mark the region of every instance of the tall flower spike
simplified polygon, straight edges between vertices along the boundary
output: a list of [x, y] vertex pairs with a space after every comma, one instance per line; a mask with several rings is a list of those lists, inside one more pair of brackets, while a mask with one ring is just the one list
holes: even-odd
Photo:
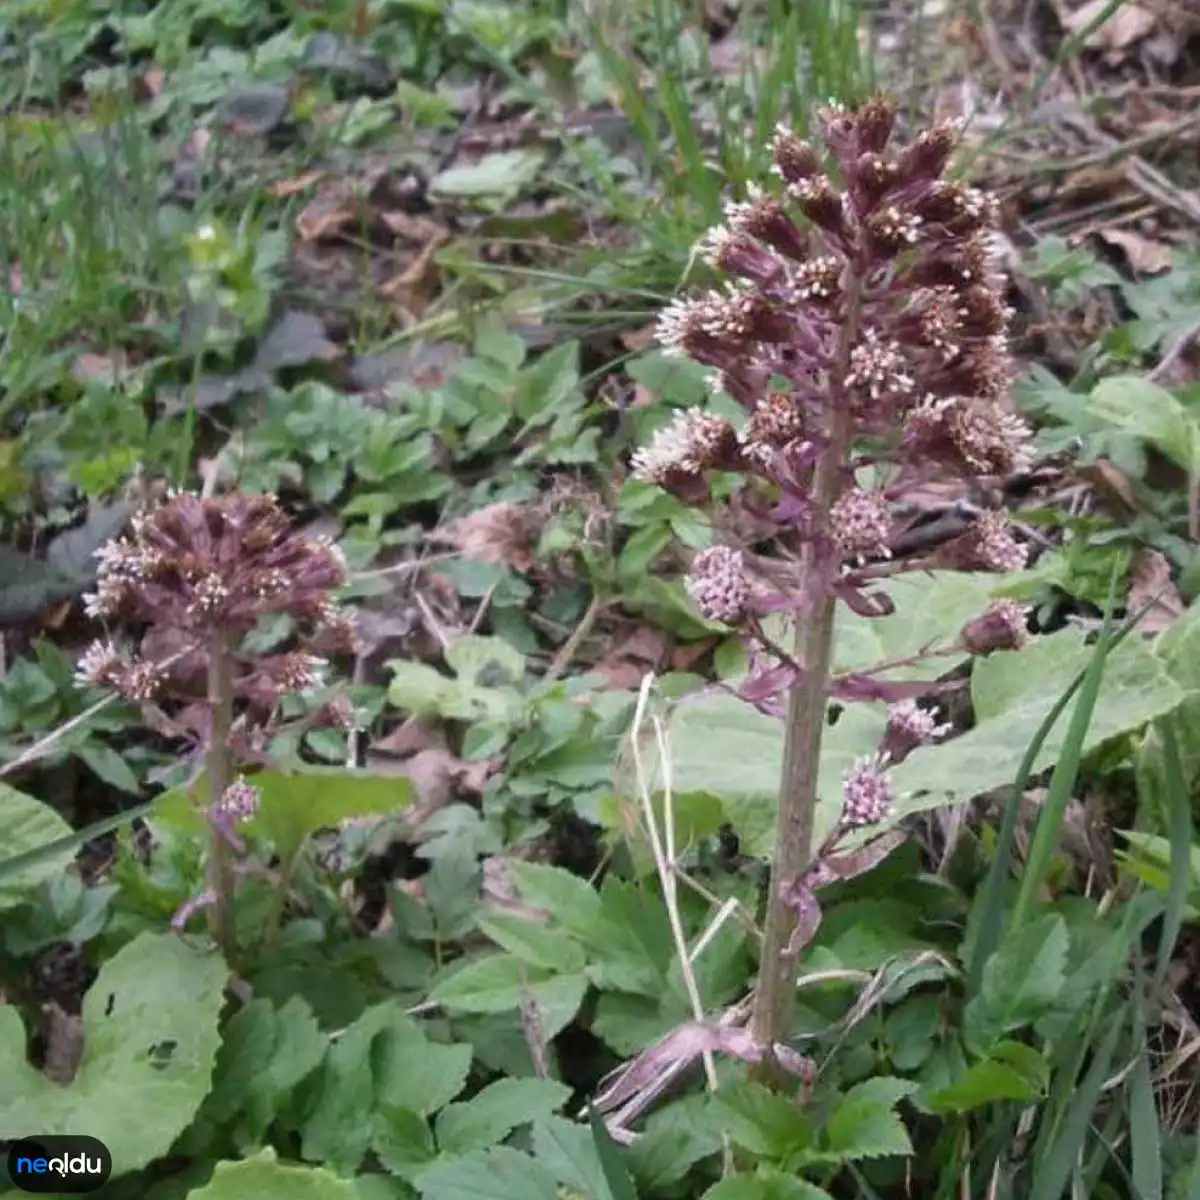
[[[784, 898], [813, 869], [812, 830], [818, 784], [810, 765], [819, 755], [831, 689], [836, 606], [842, 601], [867, 617], [894, 611], [884, 576], [934, 565], [1003, 571], [1024, 565], [1025, 551], [1000, 514], [986, 515], [963, 538], [919, 557], [847, 570], [847, 561], [888, 557], [895, 537], [885, 496], [954, 473], [969, 479], [1008, 475], [1028, 456], [1029, 431], [1007, 400], [1015, 372], [1005, 334], [1010, 315], [994, 234], [999, 207], [988, 194], [943, 176], [961, 131], [948, 122], [893, 148], [894, 107], [879, 99], [852, 112], [835, 105], [816, 114], [819, 147], [787, 128], [777, 129], [770, 150], [782, 195], [755, 192], [727, 209], [725, 226], [708, 241], [712, 265], [745, 281], [742, 287], [674, 303], [661, 319], [660, 336], [668, 350], [716, 371], [723, 393], [744, 411], [744, 419], [704, 440], [698, 437], [700, 415], [684, 419], [634, 458], [638, 473], [691, 504], [711, 503], [715, 491], [699, 474], [733, 435], [740, 445], [722, 464], [744, 477], [720, 523], [728, 543], [696, 555], [687, 585], [701, 614], [742, 626], [752, 666], [739, 694], [767, 714], [786, 710], [785, 749], [772, 877], [752, 1034], [768, 1058], [789, 1037], [797, 913]], [[922, 709], [895, 708], [876, 756], [858, 763], [845, 781], [844, 812], [836, 836], [885, 818], [894, 803], [886, 769], [941, 728]], [[961, 634], [967, 648], [1017, 644], [1019, 612], [996, 606]], [[780, 611], [794, 615], [795, 645], [789, 652], [762, 637], [753, 618]], [[863, 675], [863, 696], [912, 694], [883, 683]], [[853, 486], [868, 468], [879, 493]], [[750, 545], [755, 548], [753, 589], [745, 576]], [[782, 553], [774, 557], [762, 548], [774, 540]]]

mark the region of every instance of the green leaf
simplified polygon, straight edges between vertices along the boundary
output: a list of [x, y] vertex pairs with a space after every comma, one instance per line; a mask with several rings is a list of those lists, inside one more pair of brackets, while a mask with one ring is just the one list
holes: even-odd
[[218, 1027], [228, 969], [218, 954], [195, 949], [172, 933], [141, 933], [106, 962], [83, 1000], [84, 1053], [75, 1079], [66, 1087], [52, 1082], [26, 1060], [26, 1031], [14, 1006], [0, 1007], [0, 1139], [27, 1137], [31, 1128], [45, 1134], [84, 1134], [104, 1141], [112, 1155], [114, 1177], [139, 1168], [164, 1155], [195, 1115], [209, 1089], [220, 1038]]
[[344, 1172], [356, 1171], [368, 1147], [376, 1139], [375, 1116], [380, 1111], [378, 1136], [387, 1144], [387, 1138], [395, 1135], [396, 1116], [387, 1109], [409, 1109], [426, 1113], [438, 1110], [463, 1089], [470, 1064], [471, 1047], [463, 1045], [439, 1045], [428, 1042], [421, 1027], [394, 1001], [370, 1007], [334, 1042], [326, 1057], [317, 1101], [312, 1108], [301, 1132], [304, 1158], [327, 1162]]
[[435, 1128], [439, 1151], [443, 1154], [460, 1154], [492, 1146], [502, 1141], [517, 1127], [547, 1119], [570, 1098], [571, 1089], [556, 1081], [530, 1078], [526, 1079], [501, 1079], [487, 1086], [469, 1101], [448, 1105], [439, 1115]]
[[405, 1107], [427, 1114], [440, 1110], [462, 1091], [469, 1073], [473, 1049], [467, 1044], [442, 1044], [430, 1042], [419, 1024], [403, 1015], [392, 1020], [376, 1050], [376, 1097], [382, 1103]]
[[270, 839], [285, 862], [294, 858], [307, 838], [320, 829], [333, 827], [351, 818], [395, 813], [407, 807], [417, 795], [412, 781], [406, 777], [335, 767], [307, 767], [290, 772], [263, 771], [253, 776], [253, 782], [260, 790], [259, 809], [249, 827], [250, 832]]
[[498, 1146], [463, 1157], [440, 1162], [420, 1174], [414, 1182], [424, 1200], [560, 1200], [556, 1182], [551, 1174], [534, 1158], [508, 1147]]
[[477, 923], [479, 931], [524, 962], [561, 974], [568, 974], [582, 971], [586, 961], [584, 951], [568, 934], [511, 914], [494, 912], [480, 917]]
[[271, 1123], [300, 1083], [319, 1067], [327, 1051], [328, 1039], [320, 1030], [309, 1006], [296, 995], [277, 1011], [268, 999], [258, 998], [232, 1016], [227, 1026], [217, 1061], [213, 1090], [205, 1105], [205, 1114], [221, 1124], [242, 1113], [240, 1128], [248, 1144], [261, 1143]]
[[704, 1094], [693, 1094], [671, 1103], [650, 1115], [640, 1136], [630, 1149], [630, 1164], [640, 1186], [651, 1195], [662, 1193], [681, 1181], [696, 1163], [720, 1153], [723, 1145], [722, 1129]]
[[[883, 663], [912, 657], [928, 649], [944, 648], [953, 643], [963, 624], [983, 611], [1004, 583], [996, 575], [935, 571], [927, 574], [904, 576], [889, 580], [880, 585], [895, 604], [895, 612], [883, 618], [867, 618], [843, 611], [838, 616], [834, 654], [834, 671], [841, 672], [871, 669]], [[953, 657], [944, 657], [925, 663], [882, 672], [880, 678], [892, 680], [928, 679], [937, 677], [958, 661]]]
[[267, 1146], [252, 1158], [236, 1162], [220, 1162], [216, 1164], [211, 1181], [202, 1188], [193, 1189], [187, 1193], [188, 1200], [358, 1200], [358, 1191], [353, 1181], [341, 1178], [324, 1168], [280, 1163], [273, 1148]]
[[408, 1108], [381, 1104], [375, 1114], [372, 1148], [389, 1171], [410, 1181], [436, 1159], [437, 1152], [433, 1134], [425, 1116]]
[[869, 1158], [913, 1154], [912, 1145], [902, 1120], [895, 1111], [895, 1105], [903, 1098], [917, 1091], [920, 1086], [912, 1081], [886, 1077], [875, 1077], [855, 1086], [846, 1093], [825, 1127], [823, 1140], [825, 1148], [821, 1158], [836, 1162], [846, 1162]]
[[964, 1035], [969, 1043], [986, 1051], [1003, 1035], [1032, 1023], [1051, 1008], [1059, 997], [1065, 984], [1069, 937], [1066, 923], [1061, 915], [1052, 912], [1011, 932], [984, 965], [980, 993], [968, 1003], [964, 1016]]
[[1200, 470], [1200, 431], [1186, 408], [1170, 392], [1140, 375], [1111, 376], [1100, 381], [1091, 392], [1088, 414], [1149, 442], [1186, 471], [1194, 473]]
[[724, 1130], [733, 1141], [752, 1153], [766, 1158], [781, 1159], [793, 1148], [807, 1143], [811, 1136], [811, 1127], [803, 1114], [786, 1098], [755, 1082], [746, 1081], [715, 1093], [711, 1102]]
[[529, 966], [512, 954], [498, 954], [476, 959], [446, 978], [431, 991], [430, 1000], [451, 1011], [474, 1013], [500, 1013], [518, 1010], [526, 990], [539, 1009], [544, 1036], [551, 1039], [573, 1019], [587, 990], [587, 980], [583, 974], [551, 975], [543, 969]]
[[568, 931], [585, 939], [601, 917], [602, 907], [600, 895], [588, 881], [562, 868], [513, 860], [506, 865], [524, 904], [543, 910]]
[[[673, 781], [673, 802], [682, 809], [716, 798], [737, 834], [743, 854], [768, 858], [772, 850], [780, 774], [782, 767], [782, 725], [778, 719], [762, 714], [735, 696], [719, 693], [680, 703], [668, 721]], [[836, 725], [824, 729], [819, 780], [819, 801], [815, 818], [815, 839], [819, 843], [833, 827], [840, 813], [842, 778], [858, 758], [874, 751], [887, 721], [884, 706], [857, 704], [846, 707]]]
[[0, 863], [0, 911], [19, 904], [44, 881], [58, 877], [73, 861], [74, 851], [69, 848], [39, 860], [26, 863], [15, 870], [6, 866], [8, 862], [72, 834], [72, 829], [51, 807], [0, 782], [0, 826], [3, 830], [3, 859]]
[[816, 1185], [790, 1175], [760, 1168], [758, 1174], [731, 1176], [719, 1182], [703, 1194], [702, 1200], [832, 1200], [830, 1194]]
[[532, 1142], [535, 1157], [544, 1169], [551, 1173], [557, 1182], [592, 1200], [614, 1200], [589, 1126], [557, 1117], [551, 1117], [537, 1124], [533, 1129]]
[[473, 165], [454, 166], [440, 172], [430, 181], [429, 190], [431, 197], [441, 200], [503, 200], [513, 198], [525, 187], [535, 180], [545, 158], [545, 151], [528, 148], [487, 154]]
[[82, 761], [103, 781], [116, 789], [135, 796], [140, 794], [141, 786], [137, 777], [121, 755], [107, 745], [94, 740], [83, 743], [74, 751]]
[[990, 1057], [973, 1065], [951, 1085], [935, 1090], [926, 1097], [926, 1105], [935, 1112], [961, 1113], [1000, 1101], [1030, 1102], [1044, 1096], [1049, 1078], [1049, 1064], [1036, 1050], [1016, 1042], [1001, 1042], [994, 1046]]
[[[944, 743], [920, 748], [894, 770], [891, 778], [896, 789], [910, 794], [900, 808], [908, 814], [947, 803], [960, 803], [993, 788], [1011, 783], [1035, 734], [1059, 698], [1091, 660], [1093, 650], [1076, 631], [1068, 630], [1037, 638], [1024, 650], [995, 654], [974, 663], [970, 690], [978, 723], [969, 731]], [[1081, 749], [1086, 755], [1111, 739], [1135, 730], [1147, 722], [1178, 707], [1184, 693], [1168, 676], [1161, 662], [1139, 638], [1128, 638], [1112, 651], [1106, 662], [1103, 686]], [[1038, 773], [1058, 762], [1078, 697], [1074, 698], [1045, 740], [1031, 768]]]
[[[1025, 650], [992, 655], [973, 664], [971, 689], [978, 722], [968, 733], [915, 751], [892, 772], [893, 784], [903, 796], [893, 820], [948, 803], [960, 803], [1012, 781], [1027, 747], [1056, 700], [1089, 661], [1092, 651], [1078, 632], [1067, 630], [1038, 638]], [[679, 703], [668, 721], [676, 803], [684, 807], [695, 794], [719, 798], [747, 854], [767, 858], [773, 847], [778, 781], [782, 764], [782, 724], [776, 719], [763, 715], [735, 697], [717, 694]], [[1113, 651], [1106, 665], [1105, 683], [1084, 741], [1085, 754], [1114, 739], [1179, 706], [1185, 695], [1150, 649], [1137, 639], [1128, 639]], [[876, 749], [886, 718], [883, 705], [857, 704], [846, 707], [835, 725], [824, 729], [815, 830], [818, 841], [831, 829], [840, 809], [840, 781], [855, 759]], [[1069, 727], [1069, 712], [1049, 733], [1033, 765], [1036, 772], [1055, 765]], [[919, 623], [910, 637], [925, 636]]]

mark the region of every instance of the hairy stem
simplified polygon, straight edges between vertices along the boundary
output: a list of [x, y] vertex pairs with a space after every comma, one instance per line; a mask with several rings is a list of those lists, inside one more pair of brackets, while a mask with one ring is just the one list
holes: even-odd
[[[234, 779], [234, 762], [230, 741], [233, 718], [234, 690], [233, 666], [227, 636], [217, 632], [211, 642], [208, 672], [208, 696], [211, 712], [211, 728], [205, 755], [205, 770], [208, 784], [210, 805], [217, 806]], [[235, 879], [232, 849], [224, 835], [214, 826], [211, 834], [207, 868], [207, 882], [214, 899], [207, 911], [210, 934], [230, 963], [236, 948], [233, 906]]]
[[[791, 945], [798, 917], [787, 898], [788, 885], [802, 878], [810, 865], [818, 788], [819, 762], [832, 660], [836, 599], [829, 585], [827, 561], [817, 545], [811, 541], [805, 546], [801, 563], [800, 593], [811, 605], [797, 621], [794, 656], [805, 673], [789, 697], [775, 843], [760, 965], [752, 1021], [753, 1040], [764, 1055], [755, 1072], [765, 1082], [782, 1083], [784, 1079], [774, 1047], [786, 1043], [790, 1033], [795, 996], [795, 952]], [[843, 475], [853, 435], [853, 420], [847, 404], [836, 405], [828, 443], [814, 473], [811, 497], [815, 519], [825, 522], [843, 487]], [[847, 291], [847, 306], [830, 386], [842, 392], [859, 325], [861, 282], [855, 275]]]

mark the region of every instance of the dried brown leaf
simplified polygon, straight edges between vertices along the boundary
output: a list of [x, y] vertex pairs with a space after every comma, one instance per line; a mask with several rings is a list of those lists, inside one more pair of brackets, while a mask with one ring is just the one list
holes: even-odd
[[[1134, 3], [1121, 4], [1101, 25], [1087, 34], [1083, 43], [1089, 48], [1102, 52], [1109, 61], [1119, 62], [1128, 48], [1154, 33], [1159, 22], [1155, 13]], [[1064, 22], [1068, 31], [1076, 38], [1082, 34], [1111, 7], [1109, 0], [1088, 0], [1085, 4], [1065, 16]]]
[[1170, 246], [1128, 229], [1100, 229], [1097, 234], [1104, 242], [1121, 250], [1125, 255], [1131, 267], [1140, 274], [1153, 275], [1169, 270], [1173, 264], [1173, 253]]
[[1157, 550], [1143, 548], [1138, 551], [1133, 560], [1127, 606], [1130, 612], [1137, 612], [1150, 605], [1137, 624], [1142, 633], [1148, 636], [1156, 635], [1171, 625], [1187, 608], [1171, 576], [1171, 565], [1165, 556]]
[[475, 561], [501, 564], [513, 570], [524, 572], [531, 570], [535, 564], [533, 552], [538, 534], [538, 516], [531, 507], [510, 502], [499, 502], [484, 507], [455, 521], [437, 536], [437, 540], [456, 548], [466, 557]]

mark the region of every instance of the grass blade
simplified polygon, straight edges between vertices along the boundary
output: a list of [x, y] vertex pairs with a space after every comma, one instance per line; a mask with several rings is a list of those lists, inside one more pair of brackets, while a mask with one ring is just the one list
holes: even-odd
[[67, 851], [77, 850], [87, 842], [114, 830], [138, 818], [149, 816], [154, 806], [155, 801], [149, 801], [93, 823], [83, 829], [36, 848], [0, 861], [0, 881], [41, 862]]
[[1139, 968], [1134, 1000], [1134, 1037], [1137, 1056], [1129, 1084], [1129, 1110], [1130, 1170], [1133, 1188], [1140, 1200], [1163, 1200], [1163, 1153], [1161, 1132], [1150, 1069], [1143, 1001], [1145, 982], [1143, 973]]
[[1111, 580], [1103, 627], [1083, 681], [1064, 743], [1052, 775], [1047, 795], [1040, 811], [1017, 897], [1010, 919], [1010, 929], [1015, 932], [1023, 925], [1048, 874], [1067, 806], [1071, 798], [1082, 757], [1082, 748], [1093, 717], [1111, 644], [1110, 629], [1115, 598], [1116, 574], [1115, 568]]
[[1190, 797], [1184, 778], [1179, 746], [1173, 716], [1168, 716], [1157, 724], [1162, 741], [1165, 796], [1164, 800], [1167, 817], [1167, 831], [1170, 844], [1169, 882], [1154, 974], [1155, 987], [1162, 986], [1181, 929], [1188, 896], [1191, 869], [1190, 854], [1193, 832]]
[[1059, 1200], [1068, 1184], [1089, 1130], [1093, 1113], [1110, 1070], [1123, 1025], [1121, 1021], [1115, 1020], [1110, 1023], [1085, 1075], [1075, 1090], [1058, 1138], [1051, 1148], [1046, 1162], [1034, 1164], [1028, 1200]]

